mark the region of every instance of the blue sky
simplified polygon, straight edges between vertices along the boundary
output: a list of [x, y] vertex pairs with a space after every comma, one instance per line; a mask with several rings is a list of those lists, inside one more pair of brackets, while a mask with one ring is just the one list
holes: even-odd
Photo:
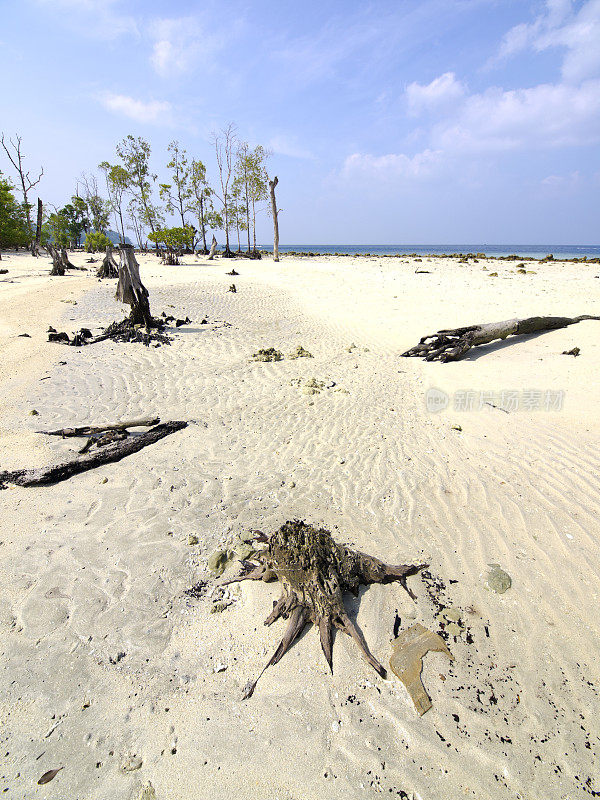
[[[285, 243], [501, 243], [600, 244], [600, 0], [372, 0], [269, 0], [171, 0], [0, 0], [0, 131], [20, 134], [31, 166], [45, 165], [40, 196], [57, 205], [67, 202], [82, 171], [93, 171], [100, 161], [114, 159], [115, 144], [129, 132], [151, 141], [153, 170], [166, 180], [167, 144], [173, 139], [207, 164], [209, 176], [216, 180], [210, 133], [234, 121], [243, 140], [270, 148], [269, 172], [278, 175], [281, 239]], [[270, 239], [270, 220], [264, 215], [257, 234], [262, 241]], [[0, 169], [9, 173], [7, 161], [0, 153]]]

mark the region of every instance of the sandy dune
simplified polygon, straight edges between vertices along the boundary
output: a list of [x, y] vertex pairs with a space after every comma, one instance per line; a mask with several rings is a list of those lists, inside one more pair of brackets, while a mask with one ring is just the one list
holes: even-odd
[[[559, 331], [484, 347], [457, 364], [427, 364], [398, 354], [438, 328], [538, 314], [598, 314], [599, 265], [527, 264], [535, 274], [520, 275], [512, 262], [362, 258], [283, 258], [281, 262], [234, 262], [240, 277], [225, 276], [231, 262], [186, 258], [180, 268], [161, 267], [152, 255], [139, 260], [153, 310], [194, 320], [173, 333], [172, 345], [158, 348], [108, 342], [78, 349], [45, 342], [46, 327], [99, 329], [124, 313], [114, 298], [114, 281], [96, 282], [92, 272], [48, 278], [49, 260], [10, 255], [1, 262], [10, 272], [0, 283], [0, 464], [3, 469], [47, 463], [74, 451], [74, 441], [47, 439], [38, 430], [154, 414], [192, 422], [187, 428], [124, 460], [47, 488], [10, 488], [0, 493], [0, 706], [3, 752], [0, 790], [6, 798], [62, 800], [207, 800], [214, 797], [307, 800], [388, 796], [426, 800], [590, 798], [599, 791], [599, 517], [600, 323], [590, 321]], [[396, 614], [403, 630], [415, 621], [439, 631], [438, 604], [459, 608], [464, 631], [447, 641], [456, 661], [431, 653], [422, 674], [434, 708], [421, 719], [397, 678], [381, 679], [366, 665], [352, 641], [338, 634], [334, 647], [334, 676], [329, 674], [313, 628], [262, 678], [252, 699], [241, 702], [242, 687], [259, 672], [278, 642], [284, 623], [263, 627], [278, 587], [248, 582], [228, 589], [223, 610], [214, 614], [215, 593], [193, 598], [183, 592], [199, 581], [215, 581], [206, 565], [210, 555], [252, 528], [271, 531], [292, 517], [326, 526], [338, 539], [390, 562], [430, 562], [429, 576], [411, 578], [416, 604], [396, 585], [371, 587], [346, 604], [379, 660], [388, 663]], [[292, 353], [301, 344], [315, 357], [256, 364], [250, 355], [265, 346]], [[505, 595], [487, 590], [484, 578], [489, 563], [498, 563], [513, 577]], [[449, 408], [438, 413], [427, 411], [426, 394], [432, 387], [446, 394]], [[506, 413], [496, 407], [505, 392], [521, 406]], [[44, 771], [63, 768], [45, 787], [35, 784]], [[312, 395], [302, 389], [313, 378], [325, 388]], [[576, 345], [579, 358], [561, 355]]]

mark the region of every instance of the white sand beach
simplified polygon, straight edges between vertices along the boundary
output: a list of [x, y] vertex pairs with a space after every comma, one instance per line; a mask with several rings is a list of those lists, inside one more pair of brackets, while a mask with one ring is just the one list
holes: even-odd
[[[149, 416], [190, 421], [188, 427], [124, 459], [47, 487], [0, 490], [0, 706], [2, 757], [0, 796], [15, 800], [214, 800], [351, 800], [380, 795], [418, 800], [586, 800], [600, 794], [599, 652], [600, 426], [600, 321], [585, 321], [567, 328], [476, 348], [458, 363], [427, 363], [400, 354], [437, 329], [529, 316], [598, 314], [599, 264], [527, 261], [525, 275], [510, 261], [360, 257], [282, 257], [280, 262], [183, 257], [181, 267], [163, 267], [154, 255], [138, 256], [152, 311], [193, 320], [172, 332], [172, 343], [158, 348], [107, 341], [79, 348], [47, 342], [46, 330], [100, 329], [125, 315], [112, 280], [97, 281], [93, 270], [50, 278], [50, 258], [3, 253], [0, 291], [0, 469], [31, 467], [61, 461], [78, 450], [83, 440], [42, 436], [38, 431]], [[339, 541], [391, 563], [430, 563], [428, 573], [408, 578], [416, 603], [396, 584], [370, 586], [345, 603], [378, 660], [388, 666], [394, 632], [418, 622], [439, 633], [441, 607], [459, 610], [461, 632], [446, 639], [455, 661], [438, 652], [424, 658], [423, 681], [434, 707], [420, 718], [401, 682], [391, 673], [383, 680], [366, 664], [352, 639], [337, 633], [331, 676], [312, 627], [263, 675], [252, 698], [241, 700], [246, 681], [256, 677], [279, 642], [286, 622], [263, 626], [279, 587], [258, 580], [215, 591], [208, 558], [254, 528], [269, 533], [293, 518], [324, 527]], [[273, 347], [288, 355], [301, 345], [314, 356], [264, 364], [251, 359], [257, 349]], [[499, 564], [513, 582], [502, 595], [485, 587], [489, 564]], [[431, 388], [448, 401], [444, 411], [427, 410], [426, 397]], [[202, 580], [208, 584], [199, 598], [184, 592]], [[61, 767], [53, 781], [39, 786], [40, 775]], [[75, 252], [71, 261], [83, 266], [88, 255]], [[235, 575], [240, 565], [233, 559], [226, 574]], [[579, 346], [579, 357], [562, 354]]]

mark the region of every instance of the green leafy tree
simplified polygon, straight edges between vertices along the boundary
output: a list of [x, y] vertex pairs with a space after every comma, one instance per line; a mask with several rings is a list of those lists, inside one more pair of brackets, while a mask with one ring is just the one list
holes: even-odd
[[194, 235], [194, 229], [188, 225], [183, 227], [163, 228], [149, 234], [148, 236], [149, 240], [162, 245], [169, 251], [181, 254], [183, 250], [191, 248]]
[[253, 250], [256, 251], [256, 215], [258, 206], [268, 198], [268, 176], [266, 168], [266, 160], [270, 154], [261, 146], [259, 145], [248, 154], [249, 159], [248, 180], [248, 195], [247, 193], [248, 206], [251, 210], [251, 220], [253, 240]]
[[73, 202], [65, 206], [58, 213], [62, 216], [65, 221], [68, 243], [64, 246], [73, 247], [77, 245], [82, 235], [89, 227], [89, 220], [84, 216], [86, 209], [85, 203], [79, 198], [72, 198], [80, 202]]
[[190, 186], [192, 193], [189, 209], [194, 211], [198, 221], [198, 230], [203, 243], [203, 252], [208, 253], [206, 237], [208, 230], [222, 228], [222, 218], [214, 209], [213, 201], [214, 191], [209, 184], [206, 177], [206, 168], [202, 160], [192, 160], [190, 171]]
[[0, 250], [27, 245], [30, 239], [30, 232], [24, 207], [14, 197], [12, 184], [0, 174]]
[[149, 227], [152, 233], [159, 228], [162, 221], [162, 216], [160, 208], [153, 204], [152, 191], [152, 185], [156, 180], [157, 176], [151, 173], [149, 165], [151, 150], [150, 144], [141, 137], [135, 137], [130, 134], [117, 145], [116, 152], [129, 176], [129, 191], [135, 199], [140, 216], [137, 223], [144, 227]]
[[111, 165], [108, 161], [104, 161], [98, 166], [105, 174], [108, 197], [108, 202], [110, 209], [114, 216], [117, 230], [121, 242], [125, 244], [125, 228], [123, 215], [124, 209], [123, 210], [124, 201], [130, 186], [130, 176], [126, 169], [120, 165]]
[[42, 231], [42, 244], [52, 243], [55, 247], [68, 247], [70, 238], [69, 235], [69, 218], [60, 211], [56, 211], [49, 216], [48, 220], [44, 223]]
[[[248, 219], [248, 207], [246, 203], [243, 191], [244, 185], [242, 180], [235, 178], [232, 183], [231, 194], [231, 200], [229, 208], [229, 215], [232, 225], [237, 230], [238, 252], [242, 251], [241, 250], [240, 232], [249, 230]], [[249, 243], [248, 238], [248, 250], [250, 250]]]
[[104, 252], [108, 246], [112, 245], [110, 238], [100, 231], [94, 231], [87, 234], [84, 245], [86, 252], [94, 253], [97, 252]]
[[171, 154], [171, 159], [167, 164], [167, 168], [171, 170], [171, 184], [160, 184], [160, 198], [166, 201], [166, 209], [168, 213], [180, 215], [181, 226], [186, 227], [185, 213], [189, 211], [190, 201], [193, 196], [193, 190], [190, 184], [191, 171], [185, 150], [181, 149], [177, 141], [173, 141], [168, 145], [168, 150]]

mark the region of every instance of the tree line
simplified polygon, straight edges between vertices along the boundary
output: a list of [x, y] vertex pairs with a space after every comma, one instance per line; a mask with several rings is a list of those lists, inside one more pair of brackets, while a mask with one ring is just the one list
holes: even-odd
[[[100, 251], [112, 242], [107, 235], [113, 224], [120, 242], [126, 243], [130, 232], [140, 250], [147, 250], [150, 242], [158, 249], [181, 253], [186, 250], [208, 252], [210, 233], [223, 230], [225, 241], [224, 254], [229, 256], [244, 249], [250, 254], [256, 254], [256, 219], [269, 195], [269, 181], [266, 164], [269, 153], [260, 145], [253, 147], [238, 138], [236, 125], [232, 123], [210, 137], [216, 166], [214, 183], [209, 182], [205, 162], [190, 156], [177, 140], [168, 145], [168, 182], [160, 183], [151, 166], [152, 149], [149, 142], [141, 136], [128, 135], [116, 145], [114, 160], [101, 162], [98, 167], [103, 179], [93, 173], [85, 173], [77, 180], [75, 192], [65, 207], [42, 211], [40, 202], [37, 226], [33, 222], [32, 191], [42, 178], [44, 169], [32, 176], [27, 168], [19, 136], [6, 140], [3, 133], [0, 142], [13, 168], [16, 186], [0, 173], [0, 248], [27, 247], [36, 255], [37, 246], [52, 242], [55, 246], [72, 248], [83, 241], [87, 250]], [[177, 223], [167, 225], [168, 215]], [[21, 202], [16, 199], [15, 192], [21, 193]]]

